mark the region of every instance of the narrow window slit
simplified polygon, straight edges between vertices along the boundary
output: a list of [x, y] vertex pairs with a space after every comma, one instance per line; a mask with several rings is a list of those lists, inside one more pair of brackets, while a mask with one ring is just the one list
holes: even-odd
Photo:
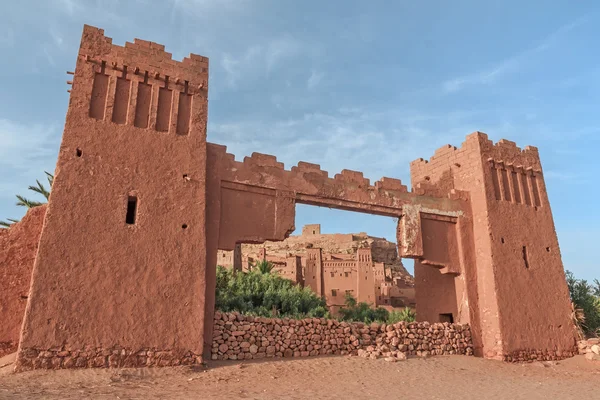
[[523, 246], [522, 250], [522, 254], [526, 269], [529, 269], [529, 264], [528, 259], [526, 246]]
[[127, 209], [126, 220], [126, 224], [132, 225], [135, 224], [136, 219], [137, 203], [137, 197], [135, 196], [129, 196], [128, 198]]

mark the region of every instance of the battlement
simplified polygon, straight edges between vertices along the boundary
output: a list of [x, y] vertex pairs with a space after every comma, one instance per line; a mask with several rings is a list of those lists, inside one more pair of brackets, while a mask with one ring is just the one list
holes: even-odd
[[172, 82], [179, 80], [179, 85], [183, 85], [185, 81], [196, 83], [196, 87], [204, 81], [198, 79], [200, 74], [208, 74], [208, 58], [203, 56], [191, 53], [188, 57], [184, 57], [182, 61], [172, 60], [172, 54], [165, 51], [165, 46], [157, 43], [135, 38], [133, 43], [127, 41], [124, 46], [114, 45], [111, 38], [104, 35], [104, 30], [88, 25], [84, 25], [79, 52], [79, 56], [91, 61], [105, 61], [107, 65], [121, 67], [126, 63], [129, 71], [142, 71], [147, 72], [149, 76], [154, 77], [158, 73], [163, 76], [170, 76]]
[[[179, 61], [173, 60], [171, 53], [166, 52], [163, 45], [148, 41], [137, 39], [122, 46], [114, 45], [111, 38], [104, 35], [104, 30], [86, 25], [83, 30], [77, 63], [72, 83], [71, 96], [71, 103], [79, 105], [90, 104], [87, 113], [89, 118], [114, 124], [171, 133], [184, 136], [196, 130], [205, 135], [208, 91], [208, 58], [194, 54]], [[85, 113], [85, 107], [70, 107], [70, 113]]]
[[[433, 197], [431, 203], [443, 208], [447, 211], [461, 209], [460, 205], [453, 204], [452, 201], [464, 201], [465, 197], [449, 190], [440, 189], [423, 191], [419, 194], [407, 191], [407, 186], [403, 184], [401, 180], [385, 177], [371, 184], [370, 180], [364, 177], [363, 172], [348, 170], [343, 170], [330, 178], [327, 171], [323, 171], [319, 165], [301, 161], [289, 170], [272, 155], [254, 153], [249, 157], [245, 157], [242, 162], [236, 161], [234, 155], [227, 152], [226, 146], [208, 143], [209, 154], [213, 154], [218, 163], [223, 180], [250, 185], [257, 185], [281, 191], [291, 191], [298, 194], [297, 200], [310, 204], [308, 197], [331, 198], [336, 196], [340, 199], [353, 199], [380, 207], [381, 214], [398, 216], [403, 204], [412, 203], [415, 196]], [[448, 200], [448, 202], [440, 202], [439, 198]], [[342, 206], [338, 200], [337, 205]]]
[[[538, 207], [542, 206], [545, 197], [544, 192], [541, 164], [538, 149], [532, 146], [527, 146], [523, 149], [519, 148], [515, 142], [503, 139], [494, 144], [485, 133], [475, 132], [468, 136], [460, 148], [449, 145], [439, 148], [429, 160], [419, 159], [411, 162], [411, 177], [415, 193], [438, 196], [451, 188], [458, 189], [465, 189], [470, 186], [473, 178], [472, 174], [483, 167], [490, 170], [484, 174], [489, 177], [493, 186], [493, 198], [504, 201]], [[455, 195], [460, 198], [461, 194]]]
[[461, 166], [460, 162], [466, 158], [472, 158], [475, 150], [485, 159], [490, 158], [511, 164], [518, 164], [524, 168], [531, 168], [541, 172], [539, 153], [537, 147], [531, 146], [527, 146], [523, 149], [519, 148], [515, 142], [504, 139], [500, 140], [496, 143], [489, 139], [487, 134], [477, 131], [467, 136], [461, 147], [456, 147], [448, 144], [437, 149], [429, 159], [420, 158], [411, 162], [411, 168], [423, 168], [427, 166], [438, 166], [441, 164], [453, 165], [459, 167]]

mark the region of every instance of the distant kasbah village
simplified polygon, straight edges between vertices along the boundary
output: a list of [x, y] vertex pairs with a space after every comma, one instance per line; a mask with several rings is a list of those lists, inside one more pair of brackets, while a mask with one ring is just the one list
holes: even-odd
[[321, 234], [321, 224], [312, 224], [303, 226], [301, 235], [291, 236], [284, 241], [259, 244], [238, 244], [233, 251], [218, 250], [217, 264], [226, 268], [247, 272], [259, 261], [267, 261], [273, 264], [273, 272], [302, 286], [309, 288], [325, 299], [331, 313], [336, 314], [345, 304], [346, 294], [350, 295], [359, 302], [364, 302], [374, 307], [382, 307], [390, 310], [407, 307], [414, 309], [416, 305], [415, 296], [414, 279], [404, 267], [398, 254], [396, 244], [380, 238], [370, 236], [366, 233], [332, 234]]

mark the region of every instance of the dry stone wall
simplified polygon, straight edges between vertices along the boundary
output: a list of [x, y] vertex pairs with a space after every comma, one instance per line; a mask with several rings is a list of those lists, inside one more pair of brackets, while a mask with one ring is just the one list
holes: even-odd
[[470, 327], [465, 324], [435, 323], [422, 322], [387, 324], [370, 324], [341, 322], [336, 320], [313, 318], [299, 319], [276, 319], [246, 316], [236, 313], [225, 313], [215, 312], [211, 360], [240, 360], [282, 357], [302, 357], [337, 354], [342, 355], [350, 354], [373, 358], [403, 359], [407, 356], [420, 356], [458, 354], [473, 355], [473, 350]]

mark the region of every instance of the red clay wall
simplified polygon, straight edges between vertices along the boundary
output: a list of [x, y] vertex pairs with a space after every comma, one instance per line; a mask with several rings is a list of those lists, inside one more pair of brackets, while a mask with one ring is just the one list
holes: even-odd
[[17, 347], [30, 288], [31, 276], [46, 210], [46, 204], [29, 210], [20, 222], [12, 225], [9, 229], [0, 229], [0, 314], [2, 322], [0, 324], [0, 357], [16, 351]]
[[[423, 181], [441, 187], [469, 191], [471, 200], [476, 268], [466, 266], [464, 271], [467, 284], [469, 307], [474, 307], [473, 300], [479, 301], [479, 314], [483, 348], [487, 357], [505, 359], [533, 356], [538, 351], [545, 351], [558, 358], [572, 354], [575, 344], [574, 329], [570, 316], [570, 302], [551, 212], [545, 189], [539, 156], [536, 148], [528, 147], [521, 151], [513, 142], [502, 140], [495, 145], [483, 133], [477, 132], [468, 136], [460, 149], [445, 145], [428, 162], [421, 159], [411, 163], [411, 174], [413, 185]], [[531, 183], [527, 183], [528, 190], [524, 190], [525, 175], [533, 172], [537, 175], [535, 191]], [[525, 266], [522, 246], [526, 246], [529, 269]], [[471, 322], [476, 337], [477, 324]], [[460, 246], [468, 251], [470, 246]], [[513, 188], [520, 188], [516, 195]]]
[[[511, 339], [503, 341], [503, 355], [506, 360], [521, 356], [523, 352], [533, 355], [539, 350], [552, 350], [558, 357], [573, 352], [576, 345], [575, 331], [571, 315], [571, 304], [556, 233], [537, 149], [530, 148], [521, 153], [513, 142], [504, 141], [494, 146], [490, 141], [483, 143], [484, 171], [492, 176], [493, 187], [488, 186], [489, 218], [501, 330], [504, 337]], [[497, 187], [493, 173], [498, 175]], [[491, 158], [496, 162], [486, 161]]]
[[442, 274], [439, 269], [428, 265], [423, 265], [416, 259], [414, 269], [415, 273], [416, 299], [416, 309], [418, 321], [440, 322], [440, 314], [452, 314], [456, 322], [461, 322], [459, 316], [459, 306], [457, 297], [457, 293], [461, 293], [462, 289], [461, 284], [457, 285], [455, 281], [461, 279], [451, 274]]
[[[162, 45], [139, 40], [122, 47], [114, 46], [101, 30], [85, 25], [77, 62], [52, 193], [33, 273], [33, 280], [17, 361], [17, 370], [48, 367], [49, 359], [37, 357], [47, 351], [69, 354], [68, 365], [100, 366], [102, 354], [114, 354], [109, 363], [114, 366], [135, 364], [137, 353], [150, 351], [161, 365], [201, 363], [204, 315], [206, 249], [205, 222], [206, 128], [207, 104], [206, 91], [201, 87], [208, 79], [208, 59], [194, 55], [179, 62], [173, 61]], [[135, 223], [127, 224], [128, 198], [138, 197]]]

